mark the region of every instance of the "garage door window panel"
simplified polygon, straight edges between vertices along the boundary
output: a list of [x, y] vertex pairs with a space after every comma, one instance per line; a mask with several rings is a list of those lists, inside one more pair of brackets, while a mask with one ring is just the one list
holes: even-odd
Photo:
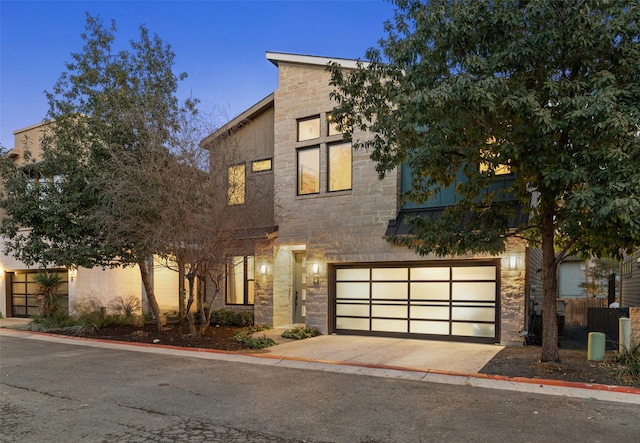
[[478, 282], [468, 283], [461, 283], [453, 283], [452, 288], [452, 300], [481, 300], [494, 301], [496, 296], [496, 287], [495, 283]]
[[411, 300], [449, 300], [450, 296], [450, 284], [441, 282], [425, 283], [420, 282], [418, 283], [410, 282], [410, 288]]
[[372, 284], [372, 299], [378, 299], [376, 300], [385, 299], [408, 299], [408, 284], [403, 282], [376, 282]]

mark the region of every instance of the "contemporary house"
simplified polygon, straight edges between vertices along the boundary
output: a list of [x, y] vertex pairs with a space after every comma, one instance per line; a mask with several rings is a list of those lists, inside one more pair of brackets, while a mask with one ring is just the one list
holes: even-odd
[[[108, 308], [115, 299], [133, 297], [145, 304], [146, 298], [138, 269], [133, 267], [111, 269], [93, 268], [66, 269], [62, 268], [46, 269], [61, 276], [63, 283], [58, 289], [61, 299], [62, 308], [70, 312], [86, 307], [103, 307]], [[38, 304], [36, 299], [37, 287], [34, 281], [35, 274], [42, 268], [38, 265], [29, 266], [10, 257], [0, 253], [0, 311], [6, 317], [30, 317], [38, 314]], [[157, 263], [153, 268], [153, 278], [156, 295], [161, 309], [167, 311], [178, 309], [178, 274]], [[14, 148], [6, 154], [15, 162], [19, 163], [23, 162], [23, 152], [27, 148], [34, 159], [39, 159], [41, 152], [40, 140], [47, 124], [42, 123], [14, 131]], [[0, 252], [4, 250], [5, 239], [0, 238]]]
[[[246, 238], [241, 251], [229, 254], [225, 297], [217, 301], [217, 307], [254, 310], [256, 322], [278, 326], [303, 323], [324, 333], [376, 335], [507, 344], [522, 343], [519, 331], [526, 327], [528, 293], [531, 289], [528, 277], [530, 251], [523, 240], [511, 239], [503, 255], [472, 255], [443, 259], [433, 256], [424, 257], [387, 242], [386, 235], [403, 233], [404, 218], [419, 211], [436, 212], [452, 202], [446, 191], [422, 207], [403, 207], [400, 200], [407, 172], [399, 170], [379, 179], [369, 152], [353, 149], [332, 123], [329, 114], [334, 105], [330, 98], [328, 63], [335, 60], [346, 70], [356, 68], [356, 61], [312, 56], [268, 52], [266, 57], [278, 70], [278, 89], [207, 138], [200, 145], [209, 150], [212, 171], [224, 164], [231, 189], [238, 190], [237, 182], [245, 183], [242, 196], [229, 192], [229, 204], [239, 211], [246, 211]], [[262, 203], [258, 215], [252, 203], [255, 191]], [[234, 150], [233, 162], [226, 162], [225, 145]], [[356, 132], [353, 137], [360, 140], [370, 135]], [[509, 180], [508, 172], [500, 180]]]

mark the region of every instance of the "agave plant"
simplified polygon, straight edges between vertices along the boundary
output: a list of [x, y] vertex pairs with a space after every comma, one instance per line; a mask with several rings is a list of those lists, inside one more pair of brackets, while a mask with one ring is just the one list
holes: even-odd
[[59, 309], [59, 298], [58, 289], [64, 279], [57, 273], [52, 272], [40, 271], [34, 277], [34, 282], [38, 285], [38, 290], [36, 297], [39, 303], [39, 307], [40, 315], [47, 318], [51, 317], [55, 311]]

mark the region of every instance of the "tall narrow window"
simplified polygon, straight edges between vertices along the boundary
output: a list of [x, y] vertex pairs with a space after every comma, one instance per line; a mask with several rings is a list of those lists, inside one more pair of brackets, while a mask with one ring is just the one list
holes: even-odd
[[328, 191], [334, 191], [349, 190], [352, 186], [352, 154], [351, 143], [332, 144], [328, 146]]
[[298, 141], [304, 141], [309, 140], [316, 139], [320, 137], [320, 119], [319, 115], [314, 117], [298, 120]]
[[254, 305], [254, 256], [235, 256], [228, 261], [227, 268], [226, 304], [233, 305]]
[[312, 148], [298, 150], [297, 155], [297, 179], [298, 195], [302, 195], [319, 193], [320, 187], [320, 147], [314, 147]]
[[244, 204], [245, 200], [245, 164], [228, 167], [228, 204], [233, 205]]

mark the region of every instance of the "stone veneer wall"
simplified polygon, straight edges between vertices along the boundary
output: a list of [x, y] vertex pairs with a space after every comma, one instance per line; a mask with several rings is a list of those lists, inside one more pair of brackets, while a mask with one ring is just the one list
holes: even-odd
[[[274, 168], [276, 223], [279, 227], [273, 263], [273, 326], [291, 324], [291, 303], [293, 292], [292, 263], [294, 250], [305, 251], [307, 264], [316, 263], [320, 264], [320, 282], [314, 285], [308, 274], [307, 283], [307, 326], [316, 327], [322, 334], [329, 331], [329, 284], [327, 273], [329, 264], [346, 263], [419, 261], [439, 259], [435, 257], [421, 257], [406, 249], [390, 245], [384, 237], [388, 221], [396, 217], [398, 209], [398, 177], [396, 171], [389, 172], [384, 180], [380, 180], [367, 151], [354, 150], [352, 160], [353, 180], [352, 191], [326, 193], [326, 142], [341, 142], [341, 136], [323, 137], [314, 142], [297, 142], [297, 119], [320, 115], [322, 131], [326, 130], [325, 114], [335, 105], [330, 101], [329, 75], [323, 67], [279, 62], [279, 86], [275, 93], [275, 131]], [[525, 243], [516, 239], [509, 241], [501, 262], [501, 345], [523, 344], [518, 332], [524, 327]], [[321, 147], [321, 184], [319, 195], [296, 196], [296, 149], [313, 145]], [[513, 254], [517, 255], [519, 266], [514, 270], [509, 270], [509, 256]], [[498, 257], [470, 255], [454, 259], [493, 258]], [[354, 139], [363, 135], [355, 133]]]
[[[525, 262], [526, 248], [526, 242], [518, 239], [508, 239], [507, 246], [501, 263], [500, 302], [501, 309], [500, 316], [501, 320], [500, 327], [501, 331], [500, 338], [501, 336], [500, 344], [509, 346], [512, 345], [523, 345], [523, 339], [519, 334], [520, 330], [526, 328], [526, 298], [525, 294], [526, 286], [526, 273], [527, 271]], [[509, 257], [516, 256], [516, 265], [515, 269], [509, 269]]]
[[631, 321], [631, 345], [640, 345], [640, 307], [629, 307], [629, 314]]

